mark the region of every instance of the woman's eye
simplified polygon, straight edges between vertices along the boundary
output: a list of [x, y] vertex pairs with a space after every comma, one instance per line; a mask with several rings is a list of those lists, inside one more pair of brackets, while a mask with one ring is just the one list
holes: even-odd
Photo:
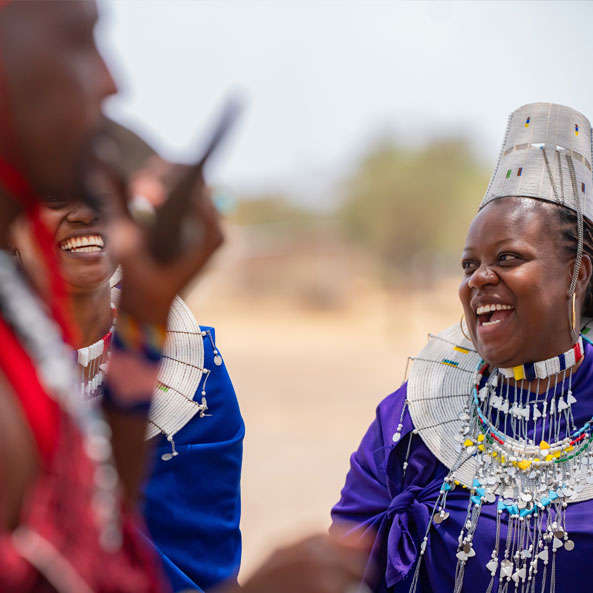
[[518, 259], [518, 257], [514, 254], [509, 253], [506, 253], [499, 255], [498, 259], [500, 263], [501, 262], [509, 262]]
[[462, 268], [465, 272], [466, 273], [471, 273], [475, 270], [476, 266], [475, 262], [474, 262], [470, 260], [465, 260], [463, 261], [462, 262]]
[[53, 209], [57, 209], [63, 207], [67, 202], [62, 198], [57, 197], [53, 196], [43, 198], [43, 205]]

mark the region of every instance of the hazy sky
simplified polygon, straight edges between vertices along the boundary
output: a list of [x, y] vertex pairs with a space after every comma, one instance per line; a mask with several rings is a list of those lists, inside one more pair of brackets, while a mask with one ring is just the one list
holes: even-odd
[[196, 140], [204, 135], [227, 95], [236, 88], [246, 95], [248, 106], [228, 146], [211, 171], [214, 181], [222, 181], [239, 193], [277, 189], [322, 200], [327, 188], [346, 174], [374, 139], [389, 135], [414, 144], [447, 132], [469, 135], [486, 162], [494, 166], [509, 112], [522, 104], [540, 100], [568, 104], [593, 119], [593, 87], [591, 67], [593, 56], [593, 3], [586, 1], [493, 2], [289, 0], [103, 0], [99, 40], [117, 74], [122, 93], [108, 104], [109, 113], [141, 130], [168, 156], [186, 158], [196, 153]]

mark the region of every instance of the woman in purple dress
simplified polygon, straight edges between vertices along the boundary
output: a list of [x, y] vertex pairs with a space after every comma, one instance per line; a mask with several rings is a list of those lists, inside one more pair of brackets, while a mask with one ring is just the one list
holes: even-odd
[[522, 106], [510, 116], [500, 159], [479, 210], [469, 229], [462, 257], [463, 276], [459, 291], [467, 328], [460, 324], [434, 336], [414, 360], [408, 381], [378, 405], [377, 416], [353, 456], [341, 499], [332, 511], [334, 522], [353, 521], [361, 532], [376, 532], [373, 555], [380, 568], [376, 591], [439, 593], [543, 592], [567, 593], [584, 589], [589, 572], [586, 559], [593, 556], [593, 405], [593, 348], [588, 340], [588, 317], [593, 317], [592, 261], [593, 257], [593, 214], [591, 125], [583, 115], [567, 107], [541, 103]]

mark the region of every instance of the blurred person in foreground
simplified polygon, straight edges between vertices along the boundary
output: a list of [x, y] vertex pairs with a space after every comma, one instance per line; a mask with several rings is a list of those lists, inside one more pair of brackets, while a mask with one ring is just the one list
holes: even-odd
[[360, 531], [377, 530], [374, 552], [380, 575], [377, 592], [470, 593], [570, 593], [583, 588], [590, 578], [593, 547], [593, 348], [591, 344], [593, 229], [592, 130], [587, 118], [570, 107], [548, 103], [525, 104], [510, 115], [498, 164], [478, 211], [469, 228], [462, 255], [459, 294], [466, 320], [434, 336], [413, 361], [408, 381], [379, 404], [376, 417], [353, 457], [341, 498], [333, 510], [334, 521], [353, 520]]
[[[240, 519], [240, 478], [244, 425], [235, 393], [212, 328], [199, 325], [184, 302], [179, 297], [174, 300], [169, 313], [167, 336], [148, 420], [147, 439], [151, 440], [149, 474], [141, 489], [141, 509], [152, 539], [161, 555], [166, 573], [174, 591], [191, 588], [206, 589], [227, 579], [235, 579], [239, 570], [241, 550]], [[75, 202], [51, 198], [43, 201], [39, 215], [50, 233], [68, 292], [72, 296], [73, 317], [84, 345], [77, 352], [77, 390], [82, 398], [93, 400], [102, 396], [120, 297], [119, 284], [121, 277], [113, 251], [109, 228], [102, 209], [96, 210], [81, 201]], [[30, 278], [38, 277], [40, 261], [31, 229], [24, 217], [14, 225], [12, 235], [19, 264]], [[146, 173], [136, 173], [137, 184], [142, 185]], [[152, 199], [159, 180], [151, 179]]]
[[[134, 507], [143, 468], [147, 414], [166, 335], [166, 323], [170, 304], [182, 287], [199, 271], [222, 240], [216, 217], [199, 180], [192, 189], [192, 211], [186, 217], [202, 224], [201, 241], [163, 267], [151, 256], [146, 244], [149, 237], [121, 209], [112, 240], [125, 274], [109, 372], [104, 383], [103, 408], [81, 405], [74, 383], [71, 355], [62, 337], [75, 346], [81, 345], [67, 318], [66, 302], [50, 234], [39, 216], [40, 195], [57, 195], [70, 199], [88, 196], [105, 180], [91, 147], [102, 122], [101, 101], [117, 89], [94, 43], [93, 30], [97, 15], [94, 1], [1, 1], [0, 5], [0, 235], [5, 250], [8, 228], [22, 210], [28, 215], [45, 267], [39, 299], [6, 252], [0, 252], [0, 467], [3, 478], [0, 500], [0, 590], [7, 593], [47, 592], [78, 593], [158, 592], [167, 590], [150, 550], [137, 535]], [[275, 553], [245, 585], [247, 591], [343, 592], [362, 575], [361, 553], [365, 547], [348, 540], [318, 536]]]

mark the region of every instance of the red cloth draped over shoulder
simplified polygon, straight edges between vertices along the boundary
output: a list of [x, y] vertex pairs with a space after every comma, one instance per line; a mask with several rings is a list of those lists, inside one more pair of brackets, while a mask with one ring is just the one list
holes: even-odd
[[59, 430], [59, 407], [46, 393], [39, 382], [36, 371], [30, 358], [3, 319], [0, 317], [0, 343], [2, 347], [0, 351], [0, 369], [14, 389], [30, 427], [42, 460], [46, 464], [50, 463], [57, 446]]
[[6, 323], [0, 317], [0, 368], [12, 385], [24, 412], [43, 460], [38, 476], [26, 495], [18, 528], [14, 533], [0, 533], [0, 592], [5, 593], [67, 593], [162, 593], [166, 591], [159, 564], [153, 550], [138, 532], [139, 518], [130, 513], [124, 514], [123, 546], [113, 553], [105, 550], [99, 545], [99, 531], [92, 503], [95, 466], [85, 452], [80, 434], [72, 419], [43, 390], [31, 360]]
[[141, 520], [133, 513], [123, 513], [123, 544], [119, 550], [112, 552], [104, 550], [99, 543], [99, 531], [91, 502], [94, 492], [94, 465], [85, 453], [80, 434], [69, 415], [59, 409], [61, 427], [55, 453], [49, 464], [42, 467], [24, 502], [18, 529], [13, 533], [0, 533], [0, 592], [7, 593], [161, 593], [168, 591], [161, 574], [160, 564], [153, 550], [138, 530]]

